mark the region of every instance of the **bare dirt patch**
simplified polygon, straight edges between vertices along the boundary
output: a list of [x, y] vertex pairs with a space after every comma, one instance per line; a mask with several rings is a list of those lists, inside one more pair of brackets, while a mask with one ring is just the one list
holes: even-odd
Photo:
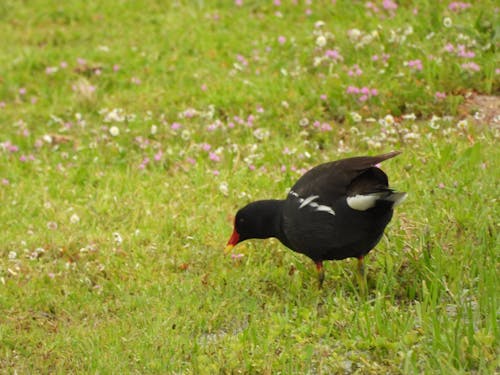
[[500, 96], [490, 95], [484, 95], [472, 93], [466, 96], [465, 101], [460, 108], [460, 112], [464, 114], [467, 118], [474, 119], [476, 123], [489, 125], [497, 127], [500, 126]]

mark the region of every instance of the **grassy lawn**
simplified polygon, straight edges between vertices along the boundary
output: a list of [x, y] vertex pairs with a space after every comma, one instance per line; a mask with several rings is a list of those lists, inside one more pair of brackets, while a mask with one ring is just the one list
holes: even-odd
[[[494, 373], [500, 369], [498, 316], [500, 111], [499, 6], [495, 1], [262, 1], [93, 1], [3, 0], [0, 4], [0, 190], [0, 373], [204, 373], [292, 374], [373, 373]], [[253, 240], [237, 246], [232, 256], [223, 256], [236, 210], [254, 199], [282, 198], [302, 173], [321, 162], [356, 155], [371, 155], [400, 149], [404, 154], [383, 164], [395, 189], [410, 193], [406, 202], [398, 207], [382, 241], [367, 258], [368, 294], [361, 293], [356, 277], [356, 259], [327, 263], [324, 289], [318, 291], [314, 263], [273, 240]], [[484, 109], [477, 97], [493, 99], [493, 111]]]

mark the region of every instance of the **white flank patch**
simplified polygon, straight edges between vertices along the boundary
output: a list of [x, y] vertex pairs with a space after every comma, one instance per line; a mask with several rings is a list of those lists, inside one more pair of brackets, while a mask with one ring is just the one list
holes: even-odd
[[301, 200], [301, 205], [299, 206], [299, 210], [300, 209], [306, 206], [312, 202], [316, 199], [320, 197], [316, 195], [312, 195], [314, 196], [310, 196], [303, 200]]
[[373, 193], [375, 194], [360, 195], [356, 195], [351, 197], [347, 197], [347, 203], [350, 208], [360, 211], [364, 211], [375, 206], [377, 200], [381, 198], [381, 193]]

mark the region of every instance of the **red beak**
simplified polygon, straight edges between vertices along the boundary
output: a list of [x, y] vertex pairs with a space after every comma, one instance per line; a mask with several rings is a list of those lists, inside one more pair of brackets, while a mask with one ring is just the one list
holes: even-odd
[[225, 254], [229, 253], [232, 249], [239, 241], [239, 233], [234, 229], [232, 234], [226, 246], [225, 251], [224, 249]]

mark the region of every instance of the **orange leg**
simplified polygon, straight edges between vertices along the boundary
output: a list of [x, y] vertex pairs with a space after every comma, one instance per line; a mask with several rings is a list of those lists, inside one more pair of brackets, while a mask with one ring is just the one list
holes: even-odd
[[316, 262], [315, 262], [318, 274], [319, 287], [321, 290], [324, 281], [325, 275], [325, 274], [322, 261], [318, 261]]

